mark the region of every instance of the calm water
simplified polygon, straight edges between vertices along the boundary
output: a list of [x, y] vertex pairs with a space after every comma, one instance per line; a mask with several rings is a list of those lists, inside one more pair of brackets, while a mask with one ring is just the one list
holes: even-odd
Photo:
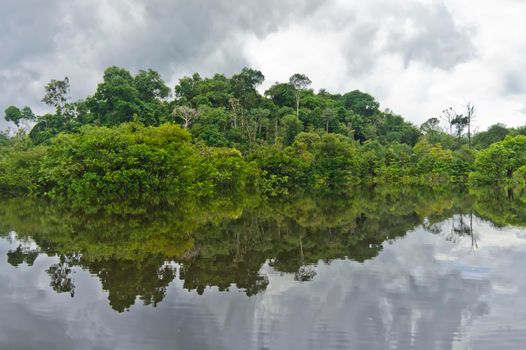
[[199, 203], [184, 202], [171, 207], [146, 208], [121, 206], [75, 209], [17, 199], [5, 199], [0, 206], [0, 349], [407, 349], [524, 349], [526, 342], [526, 228], [526, 196], [492, 189], [469, 194], [405, 190], [389, 191], [378, 189], [343, 197], [307, 198], [271, 203], [248, 198], [231, 198]]

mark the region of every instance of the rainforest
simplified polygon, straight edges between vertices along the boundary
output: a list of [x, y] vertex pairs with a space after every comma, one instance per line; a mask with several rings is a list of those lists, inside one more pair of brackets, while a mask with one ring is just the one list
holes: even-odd
[[477, 119], [475, 106], [468, 104], [459, 112], [451, 107], [417, 127], [389, 109], [383, 109], [373, 96], [358, 90], [336, 95], [324, 89], [313, 91], [309, 77], [303, 74], [293, 74], [287, 82], [276, 82], [263, 92], [258, 90], [265, 80], [262, 72], [248, 67], [231, 76], [216, 74], [211, 77], [201, 77], [198, 73], [181, 78], [173, 88], [168, 86], [157, 71], [141, 70], [135, 74], [113, 65], [107, 69], [93, 94], [77, 102], [70, 99], [70, 79], [53, 80], [46, 85], [42, 100], [51, 112], [37, 116], [30, 107], [10, 106], [5, 111], [5, 119], [19, 126], [17, 134], [0, 134], [0, 189], [4, 194], [29, 195], [76, 203], [99, 203], [119, 200], [172, 203], [188, 197], [203, 198], [229, 193], [256, 193], [266, 197], [296, 196], [305, 193], [348, 193], [361, 186], [387, 185], [392, 186], [418, 185], [472, 188], [489, 185], [523, 188], [526, 178], [526, 127], [509, 128], [499, 123], [484, 131], [474, 132]]

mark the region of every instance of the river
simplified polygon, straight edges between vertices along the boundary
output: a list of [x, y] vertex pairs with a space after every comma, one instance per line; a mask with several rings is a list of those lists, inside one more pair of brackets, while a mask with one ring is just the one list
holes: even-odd
[[0, 349], [8, 349], [428, 349], [523, 349], [526, 342], [526, 214], [524, 195], [495, 188], [466, 193], [459, 191], [431, 191], [420, 189], [371, 189], [342, 196], [299, 198], [282, 201], [253, 198], [223, 198], [202, 203], [183, 201], [173, 207], [116, 205], [84, 208], [63, 206], [20, 198], [4, 199], [0, 204]]

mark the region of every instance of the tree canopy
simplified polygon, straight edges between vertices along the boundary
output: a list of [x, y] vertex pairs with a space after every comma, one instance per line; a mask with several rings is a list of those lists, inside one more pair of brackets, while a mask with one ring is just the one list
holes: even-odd
[[53, 80], [45, 87], [42, 101], [55, 111], [36, 116], [29, 107], [10, 106], [5, 111], [5, 119], [18, 125], [34, 124], [29, 133], [0, 139], [0, 187], [6, 191], [19, 190], [51, 196], [87, 195], [93, 197], [129, 196], [139, 198], [155, 193], [179, 193], [185, 186], [199, 193], [214, 192], [216, 183], [228, 183], [230, 187], [243, 188], [248, 181], [264, 193], [275, 195], [310, 189], [333, 191], [343, 191], [356, 184], [393, 183], [423, 183], [448, 182], [477, 184], [505, 180], [516, 184], [524, 182], [526, 161], [522, 155], [522, 135], [526, 133], [524, 128], [511, 129], [499, 124], [490, 127], [487, 131], [473, 134], [474, 105], [468, 105], [463, 115], [447, 107], [441, 115], [430, 118], [418, 128], [389, 109], [382, 110], [378, 101], [368, 93], [356, 89], [342, 94], [334, 94], [322, 89], [317, 92], [310, 88], [311, 80], [304, 74], [293, 74], [287, 82], [276, 82], [262, 94], [259, 89], [265, 78], [262, 72], [246, 67], [231, 76], [219, 74], [204, 78], [198, 73], [182, 77], [171, 90], [158, 72], [150, 69], [132, 73], [123, 68], [113, 66], [106, 69], [94, 93], [84, 99], [72, 101], [69, 95], [71, 81], [67, 78]]

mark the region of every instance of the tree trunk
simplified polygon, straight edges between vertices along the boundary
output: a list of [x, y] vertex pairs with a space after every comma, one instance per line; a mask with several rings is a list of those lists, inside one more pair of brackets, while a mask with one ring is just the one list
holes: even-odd
[[237, 117], [235, 111], [233, 114], [232, 112], [232, 116], [233, 126], [236, 130], [237, 128]]
[[298, 120], [299, 118], [299, 94], [297, 94], [296, 97], [296, 113]]
[[300, 245], [300, 255], [301, 263], [303, 266], [304, 260], [304, 254], [302, 240], [302, 236], [300, 231], [299, 241]]
[[278, 120], [276, 116], [275, 121], [275, 128], [274, 143], [275, 144], [277, 143], [278, 129]]
[[470, 231], [471, 241], [472, 249], [476, 249], [478, 248], [476, 240], [474, 236], [473, 227], [473, 212], [471, 209], [470, 216]]
[[471, 150], [471, 118], [469, 118], [468, 121], [468, 145]]

